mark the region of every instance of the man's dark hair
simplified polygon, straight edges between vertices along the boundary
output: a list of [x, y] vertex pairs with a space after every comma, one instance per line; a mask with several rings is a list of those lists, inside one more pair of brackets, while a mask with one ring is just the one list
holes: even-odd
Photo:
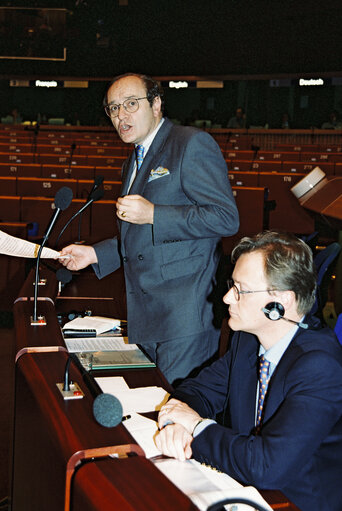
[[134, 73], [124, 73], [126, 74], [119, 75], [113, 78], [113, 80], [108, 84], [104, 98], [103, 102], [103, 106], [106, 106], [108, 103], [108, 91], [114, 83], [122, 78], [133, 76], [140, 78], [143, 82], [145, 86], [146, 90], [146, 95], [151, 107], [152, 107], [155, 98], [159, 96], [161, 101], [161, 112], [164, 112], [164, 92], [160, 84], [155, 80], [153, 78], [146, 75]]
[[297, 309], [299, 314], [305, 314], [310, 311], [314, 303], [316, 294], [316, 273], [311, 249], [304, 241], [289, 233], [284, 233], [277, 231], [264, 231], [252, 237], [245, 237], [235, 246], [230, 257], [234, 264], [242, 254], [258, 251], [263, 252], [264, 258], [264, 271], [268, 284], [271, 288], [282, 291], [290, 290], [295, 293], [297, 304]]

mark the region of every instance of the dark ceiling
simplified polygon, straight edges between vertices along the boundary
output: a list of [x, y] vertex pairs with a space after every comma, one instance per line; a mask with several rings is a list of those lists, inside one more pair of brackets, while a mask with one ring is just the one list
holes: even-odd
[[262, 75], [278, 76], [286, 74], [295, 75], [302, 73], [317, 75], [321, 74], [342, 75], [342, 2], [325, 0], [145, 0], [126, 0], [127, 5], [120, 5], [124, 0], [24, 1], [18, 2], [1, 1], [0, 6], [50, 7], [67, 8], [65, 39], [67, 50], [67, 62], [0, 60], [0, 72], [1, 76], [20, 75], [71, 76], [101, 78], [132, 70], [158, 76], [220, 76], [224, 77]]

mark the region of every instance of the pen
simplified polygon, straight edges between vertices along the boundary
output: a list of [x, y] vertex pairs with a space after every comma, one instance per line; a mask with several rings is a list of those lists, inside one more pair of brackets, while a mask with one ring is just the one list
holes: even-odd
[[122, 421], [123, 421], [127, 420], [131, 418], [131, 415], [126, 415], [122, 417]]

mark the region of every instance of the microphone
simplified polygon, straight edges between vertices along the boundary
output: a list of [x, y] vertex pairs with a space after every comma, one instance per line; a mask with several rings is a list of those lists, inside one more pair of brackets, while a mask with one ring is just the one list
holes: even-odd
[[92, 192], [92, 195], [90, 199], [88, 198], [86, 203], [70, 218], [61, 231], [58, 236], [55, 245], [56, 248], [57, 246], [59, 241], [64, 232], [71, 222], [79, 215], [88, 207], [94, 202], [101, 199], [102, 198], [104, 194], [104, 190], [96, 188], [94, 192]]
[[103, 182], [104, 178], [102, 175], [97, 175], [99, 176], [95, 176], [93, 186], [88, 195], [87, 200], [88, 201], [92, 198], [94, 193], [99, 187]]
[[60, 294], [65, 284], [69, 283], [72, 279], [72, 272], [66, 268], [62, 267], [63, 268], [59, 268], [56, 272], [56, 279], [59, 281], [58, 286], [58, 293]]
[[94, 417], [99, 424], [103, 426], [108, 428], [117, 426], [122, 420], [123, 411], [122, 406], [120, 402], [114, 395], [106, 393], [102, 393], [96, 397], [93, 403], [93, 413]]
[[288, 318], [284, 317], [285, 311], [285, 310], [282, 304], [278, 302], [271, 302], [261, 309], [264, 313], [267, 318], [273, 321], [278, 321], [276, 320], [282, 319], [288, 322], [295, 324], [300, 327], [304, 329], [308, 329], [309, 325], [305, 323], [299, 322], [297, 322]]
[[57, 192], [55, 196], [54, 202], [55, 206], [55, 211], [50, 221], [45, 233], [37, 255], [36, 262], [35, 281], [34, 298], [33, 317], [31, 317], [31, 326], [38, 325], [47, 325], [44, 317], [37, 319], [37, 306], [38, 292], [39, 270], [39, 266], [42, 250], [46, 243], [54, 225], [60, 212], [66, 209], [70, 205], [73, 195], [72, 190], [67, 187], [61, 187]]

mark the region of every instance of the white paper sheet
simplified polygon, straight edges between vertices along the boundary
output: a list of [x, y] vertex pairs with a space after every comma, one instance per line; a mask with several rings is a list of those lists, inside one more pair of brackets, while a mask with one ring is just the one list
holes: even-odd
[[[21, 257], [28, 258], [36, 258], [40, 247], [40, 245], [12, 236], [0, 230], [0, 253], [5, 255]], [[41, 258], [48, 258], [57, 259], [61, 253], [50, 248], [44, 247], [42, 251]]]

